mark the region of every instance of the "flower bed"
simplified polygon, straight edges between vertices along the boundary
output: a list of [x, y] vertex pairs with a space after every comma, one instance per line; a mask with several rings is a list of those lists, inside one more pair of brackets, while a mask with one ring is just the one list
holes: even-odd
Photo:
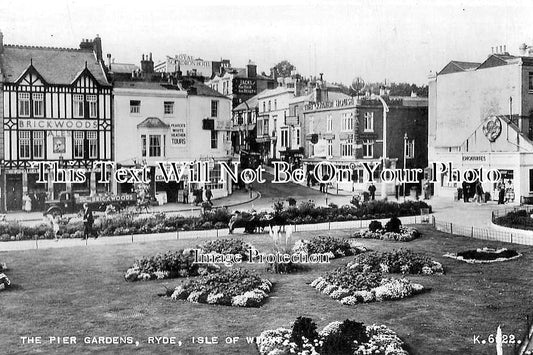
[[202, 264], [194, 263], [194, 253], [190, 250], [180, 250], [176, 251], [169, 251], [165, 253], [159, 253], [154, 256], [147, 257], [143, 257], [135, 261], [133, 267], [127, 270], [124, 276], [127, 281], [133, 281], [159, 279], [163, 279], [204, 275], [218, 271], [220, 267], [214, 264]]
[[473, 250], [469, 250], [457, 253], [448, 253], [443, 256], [467, 262], [468, 263], [489, 263], [507, 261], [515, 259], [523, 255], [514, 250], [510, 250], [505, 248], [498, 249], [486, 248]]
[[404, 342], [391, 330], [385, 326], [372, 325], [366, 326], [362, 323], [349, 320], [332, 322], [326, 326], [318, 333], [316, 325], [310, 318], [299, 317], [291, 329], [281, 328], [263, 331], [257, 339], [258, 349], [261, 355], [303, 354], [328, 355], [354, 355], [372, 354], [407, 355]]
[[[283, 203], [274, 206], [275, 213], [269, 216], [274, 223], [280, 225], [303, 224], [381, 218], [389, 218], [393, 216], [402, 216], [419, 215], [422, 208], [432, 208], [422, 201], [409, 201], [399, 204], [394, 202], [380, 201], [372, 201], [363, 203], [358, 206], [348, 205], [343, 206], [317, 207], [311, 202], [302, 202], [298, 207], [294, 206], [283, 207]], [[148, 217], [139, 217], [127, 211], [96, 218], [94, 228], [100, 235], [111, 236], [173, 232], [184, 230], [198, 230], [227, 228], [232, 216], [226, 208], [219, 209], [203, 212], [199, 218], [179, 216], [167, 216], [163, 213], [156, 213]], [[36, 239], [52, 239], [54, 235], [51, 225], [47, 223], [33, 227], [23, 226], [16, 222], [5, 222], [0, 224], [0, 241]], [[63, 238], [83, 238], [83, 222], [79, 219], [62, 219], [58, 234]], [[253, 230], [257, 227], [265, 227], [271, 223], [258, 216], [254, 220], [246, 224], [248, 229]]]
[[207, 241], [200, 245], [199, 248], [202, 249], [203, 253], [232, 254], [236, 255], [238, 254], [242, 255], [242, 261], [248, 261], [250, 253], [249, 250], [254, 248], [250, 243], [237, 239], [216, 239], [211, 241]]
[[399, 249], [388, 252], [370, 252], [356, 256], [347, 266], [349, 268], [355, 268], [361, 271], [380, 271], [384, 273], [419, 274], [424, 274], [428, 275], [435, 274], [444, 274], [442, 264], [422, 254], [413, 252], [407, 249]]
[[421, 234], [416, 228], [410, 227], [401, 226], [399, 233], [395, 232], [388, 232], [384, 229], [379, 229], [375, 231], [368, 230], [360, 232], [354, 232], [353, 238], [378, 239], [384, 240], [404, 242], [408, 242], [413, 240], [419, 238]]
[[365, 252], [367, 249], [363, 246], [349, 240], [336, 238], [329, 236], [321, 236], [308, 240], [298, 240], [293, 247], [292, 251], [293, 253], [316, 254], [321, 254], [330, 253], [330, 258], [337, 258], [347, 256], [356, 255]]
[[312, 282], [311, 286], [334, 299], [346, 305], [353, 305], [359, 303], [366, 303], [375, 301], [394, 300], [405, 298], [423, 291], [424, 287], [419, 284], [412, 283], [407, 279], [384, 278], [381, 271], [363, 270], [358, 267], [353, 268], [345, 266], [326, 273], [324, 277], [319, 277]]
[[223, 269], [220, 273], [206, 275], [198, 279], [186, 281], [166, 294], [173, 299], [177, 299], [186, 300], [193, 303], [203, 303], [241, 307], [259, 307], [267, 298], [273, 284], [269, 280], [260, 278], [255, 272], [245, 269], [239, 268]]
[[495, 218], [494, 221], [495, 224], [510, 228], [529, 230], [533, 230], [533, 218], [531, 218], [531, 211], [523, 210], [519, 210], [517, 211], [512, 211], [503, 216]]

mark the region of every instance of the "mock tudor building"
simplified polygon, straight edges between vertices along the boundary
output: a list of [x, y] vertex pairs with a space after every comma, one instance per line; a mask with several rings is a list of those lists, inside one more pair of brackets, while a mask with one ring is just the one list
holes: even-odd
[[[461, 171], [472, 169], [476, 171], [494, 169], [499, 171], [507, 189], [506, 199], [510, 202], [518, 203], [531, 202], [533, 195], [533, 85], [533, 50], [524, 44], [520, 48], [521, 53], [517, 56], [511, 55], [500, 48], [493, 52], [482, 62], [467, 62], [451, 61], [439, 72], [429, 76], [429, 162], [453, 162], [453, 167]], [[439, 179], [434, 185], [434, 195], [452, 197], [463, 185], [449, 180], [446, 174], [439, 174]], [[484, 180], [482, 184], [484, 191], [490, 193], [493, 200], [498, 198], [499, 183]]]
[[[193, 201], [192, 190], [209, 187], [212, 191], [214, 198], [226, 196], [232, 192], [232, 185], [227, 175], [223, 177], [219, 162], [231, 163], [231, 101], [223, 95], [213, 90], [195, 78], [182, 77], [181, 72], [173, 73], [155, 73], [151, 54], [142, 57], [141, 65], [142, 69], [128, 76], [118, 75], [114, 81], [114, 111], [115, 123], [114, 127], [116, 162], [123, 167], [132, 167], [147, 166], [149, 170], [149, 193], [157, 198], [160, 203], [175, 202], [183, 203], [183, 195], [189, 196], [189, 203]], [[208, 161], [210, 171], [210, 183], [193, 183], [188, 171], [177, 181], [164, 181], [164, 175], [158, 166], [158, 162], [192, 162], [195, 161]], [[116, 191], [121, 193], [134, 191], [135, 187], [131, 182], [116, 184]]]
[[[98, 36], [93, 40], [83, 40], [78, 48], [55, 48], [4, 44], [2, 32], [0, 35], [0, 115], [3, 119], [0, 135], [0, 145], [3, 150], [2, 170], [1, 207], [5, 210], [21, 210], [23, 195], [28, 193], [32, 199], [33, 210], [43, 208], [45, 198], [57, 198], [61, 191], [71, 191], [75, 194], [88, 195], [109, 191], [109, 184], [99, 184], [100, 177], [93, 162], [113, 159], [112, 148], [112, 88], [107, 79], [102, 59], [102, 43]], [[86, 169], [86, 183], [52, 183], [51, 174], [47, 174], [46, 182], [39, 183], [36, 169], [32, 162], [57, 162], [59, 167]]]

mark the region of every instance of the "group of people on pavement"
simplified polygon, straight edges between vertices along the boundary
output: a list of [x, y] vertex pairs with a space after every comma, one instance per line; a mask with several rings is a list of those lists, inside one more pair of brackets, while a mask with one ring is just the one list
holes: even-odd
[[[473, 183], [462, 182], [462, 197], [464, 202], [466, 203], [470, 202], [470, 198], [473, 198], [472, 202], [474, 202], [478, 204], [482, 203], [487, 202], [487, 195], [484, 190], [480, 181], [479, 180]], [[503, 181], [498, 185], [496, 190], [498, 194], [498, 204], [503, 204], [515, 201], [514, 200], [514, 191], [511, 179], [507, 183], [507, 184]]]
[[[93, 227], [94, 223], [94, 216], [92, 211], [87, 203], [84, 203], [82, 213], [83, 211], [82, 219], [83, 217], [84, 231], [84, 238], [87, 239], [94, 236], [94, 240], [98, 238], [98, 233], [94, 231]], [[59, 240], [60, 220], [60, 216], [56, 213], [51, 213], [46, 215], [52, 228], [54, 239], [56, 242]]]

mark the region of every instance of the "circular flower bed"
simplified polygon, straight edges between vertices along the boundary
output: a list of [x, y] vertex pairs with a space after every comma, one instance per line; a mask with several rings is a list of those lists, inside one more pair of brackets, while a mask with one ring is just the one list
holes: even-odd
[[380, 271], [384, 273], [421, 274], [429, 275], [434, 274], [444, 274], [442, 264], [422, 254], [413, 252], [407, 249], [399, 249], [388, 252], [370, 252], [356, 256], [347, 266], [349, 268], [356, 268], [362, 271]]
[[267, 298], [273, 284], [269, 280], [260, 278], [255, 272], [245, 269], [239, 268], [223, 269], [220, 273], [206, 275], [198, 279], [186, 281], [166, 294], [173, 299], [180, 299], [195, 303], [203, 303], [243, 307], [259, 307]]
[[238, 254], [242, 255], [242, 261], [248, 261], [250, 253], [250, 250], [254, 248], [250, 243], [237, 239], [230, 238], [228, 239], [217, 239], [205, 242], [198, 247], [206, 254], [211, 253], [222, 254], [226, 255], [231, 254], [237, 255]]
[[423, 286], [419, 284], [413, 283], [407, 279], [384, 278], [381, 271], [373, 271], [369, 269], [364, 270], [360, 265], [357, 267], [349, 267], [345, 266], [327, 273], [322, 277], [315, 279], [310, 285], [323, 293], [328, 295], [332, 298], [346, 305], [353, 305], [359, 303], [366, 303], [375, 301], [394, 300], [400, 299], [420, 293], [424, 290]]
[[514, 250], [510, 250], [505, 248], [497, 249], [489, 248], [485, 247], [485, 248], [473, 250], [469, 250], [457, 253], [448, 253], [443, 256], [467, 262], [468, 263], [489, 263], [506, 261], [515, 259], [523, 255]]
[[159, 253], [154, 256], [148, 257], [143, 257], [135, 261], [133, 267], [127, 270], [124, 276], [127, 281], [132, 281], [173, 278], [203, 275], [219, 271], [221, 266], [213, 264], [202, 264], [194, 263], [195, 258], [192, 250], [189, 249], [181, 250], [175, 251], [169, 251], [165, 253]]
[[394, 332], [385, 326], [374, 325], [366, 326], [362, 323], [349, 320], [331, 322], [318, 333], [316, 325], [310, 318], [298, 317], [291, 329], [281, 328], [263, 331], [257, 339], [258, 348], [261, 355], [301, 354], [330, 355], [354, 355], [373, 354], [406, 355], [405, 344]]
[[369, 230], [356, 232], [354, 233], [353, 238], [378, 239], [385, 240], [404, 242], [408, 242], [420, 237], [420, 232], [415, 228], [402, 226], [399, 228], [399, 232], [395, 232], [387, 231], [384, 229], [380, 229], [373, 231]]
[[292, 248], [293, 253], [302, 253], [310, 255], [313, 254], [329, 254], [331, 259], [347, 256], [355, 255], [368, 251], [365, 247], [351, 240], [340, 239], [329, 236], [321, 236], [308, 240], [298, 240]]

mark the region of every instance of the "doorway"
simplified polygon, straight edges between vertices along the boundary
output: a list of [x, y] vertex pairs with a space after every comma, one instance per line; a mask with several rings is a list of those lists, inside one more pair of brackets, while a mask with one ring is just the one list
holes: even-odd
[[6, 208], [11, 211], [18, 210], [22, 210], [22, 192], [23, 188], [22, 183], [22, 174], [10, 174], [6, 176]]

